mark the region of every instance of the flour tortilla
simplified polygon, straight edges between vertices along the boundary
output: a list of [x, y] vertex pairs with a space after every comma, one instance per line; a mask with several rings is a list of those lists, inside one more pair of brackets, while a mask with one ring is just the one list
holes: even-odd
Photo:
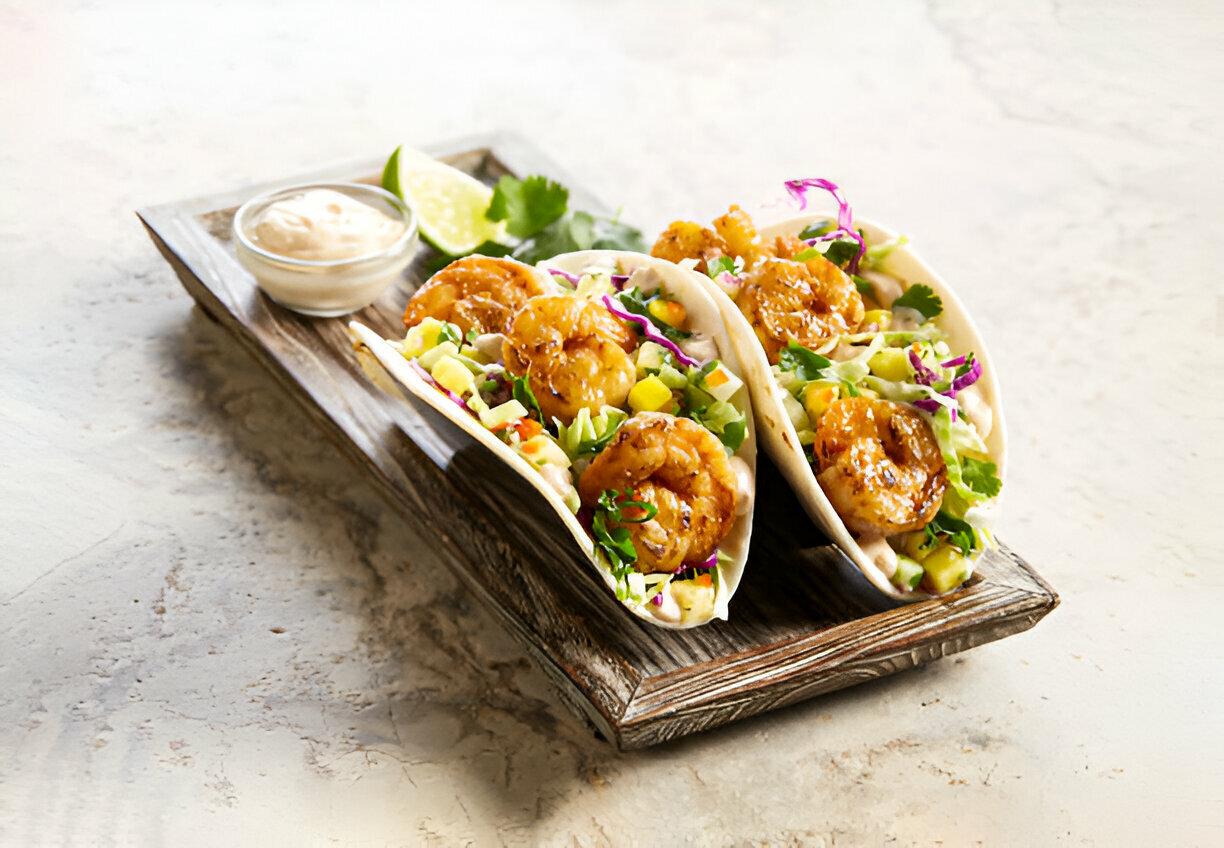
[[[747, 434], [736, 455], [749, 466], [755, 502], [755, 428], [750, 391], [743, 373], [737, 348], [733, 345], [715, 303], [694, 275], [668, 262], [640, 254], [608, 251], [586, 251], [562, 255], [540, 263], [540, 269], [554, 268], [572, 274], [582, 274], [588, 269], [610, 269], [618, 266], [629, 275], [640, 268], [653, 268], [670, 297], [683, 304], [697, 333], [710, 337], [718, 351], [718, 358], [746, 382], [729, 401], [747, 414]], [[527, 480], [560, 519], [612, 591], [617, 584], [605, 559], [560, 495], [549, 485], [535, 467], [419, 375], [395, 348], [373, 331], [356, 321], [349, 324], [350, 331], [404, 387], [486, 447]], [[621, 602], [636, 616], [666, 629], [686, 629], [703, 624], [714, 618], [727, 619], [728, 603], [740, 582], [747, 557], [752, 523], [752, 507], [735, 520], [734, 526], [718, 548], [730, 560], [719, 568], [712, 618], [679, 622], [666, 621], [652, 614], [650, 603], [636, 604], [629, 600]]]
[[[751, 384], [755, 413], [764, 448], [782, 472], [810, 517], [821, 527], [875, 588], [894, 599], [913, 601], [932, 597], [920, 589], [904, 592], [897, 588], [875, 562], [865, 553], [831, 505], [804, 454], [798, 435], [783, 405], [784, 390], [775, 383], [767, 357], [747, 319], [733, 301], [706, 275], [693, 272], [718, 304], [745, 369], [744, 379]], [[907, 245], [901, 245], [891, 251], [881, 269], [900, 280], [904, 288], [917, 283], [927, 284], [942, 300], [943, 312], [935, 321], [948, 335], [947, 342], [954, 355], [972, 351], [981, 363], [983, 375], [976, 383], [993, 414], [993, 426], [985, 442], [991, 460], [998, 466], [997, 477], [1004, 479], [1006, 460], [1006, 438], [999, 387], [986, 345], [966, 309], [949, 285]], [[761, 243], [770, 245], [779, 235], [797, 234], [813, 223], [837, 218], [835, 214], [809, 214], [760, 228]], [[879, 244], [896, 238], [893, 232], [861, 219], [855, 221], [854, 228], [863, 230], [869, 244]], [[997, 519], [1001, 496], [993, 500], [987, 520]]]

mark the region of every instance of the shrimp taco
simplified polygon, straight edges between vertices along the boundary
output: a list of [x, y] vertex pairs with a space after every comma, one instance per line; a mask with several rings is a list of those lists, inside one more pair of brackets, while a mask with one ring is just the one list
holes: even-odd
[[696, 275], [661, 260], [634, 253], [588, 251], [558, 256], [535, 269], [507, 258], [467, 257], [433, 275], [413, 296], [403, 317], [408, 334], [400, 341], [385, 340], [356, 321], [349, 325], [353, 333], [404, 386], [457, 424], [524, 476], [555, 510], [618, 599], [638, 617], [667, 628], [686, 628], [727, 616], [728, 601], [739, 583], [747, 555], [755, 493], [755, 436], [749, 388], [740, 380], [741, 365], [716, 305]]
[[966, 581], [983, 549], [995, 545], [990, 531], [998, 512], [1006, 452], [999, 392], [984, 343], [956, 294], [906, 245], [906, 239], [854, 217], [835, 185], [825, 180], [796, 180], [786, 186], [804, 209], [807, 189], [828, 190], [839, 204], [836, 215], [804, 215], [758, 230], [749, 216], [735, 205], [709, 229], [690, 222], [675, 222], [660, 236], [651, 253], [705, 273], [705, 283], [719, 301], [745, 369], [765, 446], [807, 510], [875, 587], [894, 598], [914, 599], [947, 593]]

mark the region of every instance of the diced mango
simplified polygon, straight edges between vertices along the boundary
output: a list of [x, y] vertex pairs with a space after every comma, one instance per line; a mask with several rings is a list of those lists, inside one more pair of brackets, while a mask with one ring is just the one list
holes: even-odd
[[487, 428], [492, 430], [526, 417], [529, 411], [517, 400], [512, 399], [479, 414], [480, 421]]
[[473, 389], [473, 376], [466, 366], [457, 359], [451, 356], [441, 356], [433, 366], [431, 373], [434, 379], [444, 387], [458, 395], [462, 396]]
[[713, 613], [715, 593], [712, 581], [706, 584], [696, 581], [672, 581], [670, 585], [672, 595], [682, 611], [681, 620], [700, 620], [709, 618]]
[[809, 384], [805, 391], [804, 398], [804, 407], [813, 426], [817, 423], [822, 414], [827, 410], [831, 403], [839, 397], [840, 389], [839, 384], [821, 381]]
[[902, 382], [908, 380], [912, 372], [906, 351], [900, 348], [884, 348], [875, 353], [868, 361], [868, 365], [872, 373], [884, 380], [895, 382]]
[[636, 363], [638, 376], [644, 376], [649, 371], [658, 371], [664, 363], [668, 350], [654, 341], [644, 341], [638, 349]]
[[918, 562], [922, 562], [933, 548], [928, 544], [928, 537], [925, 531], [920, 530], [906, 533], [903, 537], [900, 547], [907, 556]]
[[673, 327], [682, 329], [687, 319], [687, 313], [682, 304], [674, 301], [667, 301], [660, 298], [652, 301], [648, 304], [648, 310], [653, 317]]
[[453, 342], [445, 341], [427, 351], [419, 357], [418, 362], [421, 366], [431, 373], [436, 363], [443, 357], [456, 357], [458, 354], [458, 348]]
[[635, 412], [669, 410], [672, 403], [672, 391], [656, 375], [650, 375], [633, 386], [628, 395], [628, 403]]
[[891, 311], [883, 309], [865, 311], [860, 327], [865, 328], [875, 324], [879, 331], [887, 331], [891, 325], [891, 321], [892, 315]]
[[968, 578], [970, 571], [970, 564], [957, 549], [949, 545], [940, 545], [923, 560], [922, 565], [926, 573], [926, 581], [934, 594], [942, 594], [955, 588]]
[[426, 351], [437, 346], [439, 334], [446, 323], [432, 317], [427, 317], [409, 329], [401, 345], [401, 351], [406, 358], [416, 358]]

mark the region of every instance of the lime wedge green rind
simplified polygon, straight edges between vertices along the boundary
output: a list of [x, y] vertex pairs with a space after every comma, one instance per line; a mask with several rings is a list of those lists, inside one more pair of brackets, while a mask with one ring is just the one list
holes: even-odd
[[492, 189], [467, 174], [411, 148], [401, 146], [396, 149], [388, 160], [382, 175], [382, 186], [412, 206], [417, 215], [421, 236], [449, 257], [466, 255], [487, 241], [502, 242], [506, 240], [505, 223], [486, 220], [485, 213], [492, 198]]

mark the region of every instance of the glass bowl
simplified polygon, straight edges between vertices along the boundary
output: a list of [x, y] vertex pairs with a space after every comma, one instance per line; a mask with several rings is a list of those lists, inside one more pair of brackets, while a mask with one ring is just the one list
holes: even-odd
[[[238, 260], [254, 276], [259, 287], [277, 303], [302, 314], [318, 317], [336, 317], [364, 308], [378, 298], [403, 272], [414, 256], [418, 245], [418, 228], [415, 212], [398, 197], [378, 187], [356, 183], [333, 182], [298, 185], [252, 198], [239, 208], [233, 219], [233, 241]], [[338, 192], [403, 224], [403, 232], [388, 246], [355, 256], [335, 259], [304, 259], [279, 254], [259, 244], [254, 229], [270, 205], [321, 189]]]

